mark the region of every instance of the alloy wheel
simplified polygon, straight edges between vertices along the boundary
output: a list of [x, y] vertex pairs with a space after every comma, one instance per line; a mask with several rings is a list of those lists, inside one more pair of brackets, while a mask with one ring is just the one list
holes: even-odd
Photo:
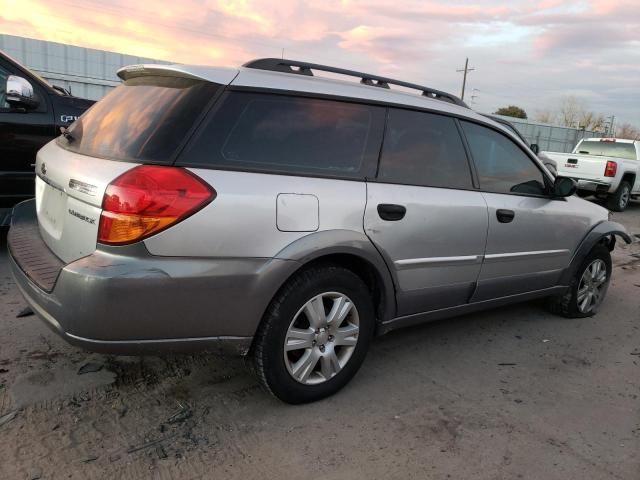
[[607, 266], [603, 260], [598, 258], [592, 261], [587, 267], [583, 273], [578, 286], [577, 297], [577, 302], [578, 310], [582, 313], [588, 313], [598, 306], [602, 300], [604, 290], [606, 286], [608, 278]]
[[297, 381], [306, 385], [314, 385], [328, 381], [340, 372], [348, 362], [354, 351], [359, 337], [359, 319], [358, 312], [354, 304], [346, 295], [336, 292], [327, 292], [315, 296], [305, 303], [295, 315], [286, 333], [284, 348], [284, 360], [289, 374]]

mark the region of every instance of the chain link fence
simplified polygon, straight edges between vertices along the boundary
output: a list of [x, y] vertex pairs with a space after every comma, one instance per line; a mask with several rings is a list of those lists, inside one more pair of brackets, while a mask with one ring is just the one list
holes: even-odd
[[510, 122], [523, 136], [530, 144], [538, 144], [540, 151], [567, 152], [571, 152], [577, 143], [584, 138], [599, 138], [604, 136], [603, 133], [567, 127], [556, 126], [547, 124], [534, 122], [526, 119], [496, 115]]

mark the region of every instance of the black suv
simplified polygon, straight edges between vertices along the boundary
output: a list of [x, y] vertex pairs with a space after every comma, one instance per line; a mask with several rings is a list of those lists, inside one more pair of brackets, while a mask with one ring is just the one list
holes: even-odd
[[75, 97], [60, 87], [50, 85], [43, 79], [0, 51], [0, 226], [8, 224], [12, 208], [16, 203], [34, 196], [34, 168], [37, 151], [45, 144], [58, 135], [61, 127], [67, 127], [88, 108], [95, 102]]

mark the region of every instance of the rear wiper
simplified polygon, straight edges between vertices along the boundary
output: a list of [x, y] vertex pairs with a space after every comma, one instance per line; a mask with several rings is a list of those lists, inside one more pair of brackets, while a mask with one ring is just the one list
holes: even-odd
[[582, 154], [587, 154], [588, 156], [589, 152], [587, 151], [580, 151], [577, 153]]
[[70, 143], [74, 141], [76, 139], [75, 138], [71, 132], [65, 127], [60, 127], [60, 131], [62, 136]]

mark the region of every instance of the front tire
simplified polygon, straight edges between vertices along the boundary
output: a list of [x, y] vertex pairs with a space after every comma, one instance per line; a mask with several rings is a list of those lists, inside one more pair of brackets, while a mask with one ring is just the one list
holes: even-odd
[[361, 278], [350, 270], [338, 266], [328, 265], [309, 269], [293, 276], [278, 293], [270, 305], [256, 335], [253, 352], [255, 371], [262, 385], [275, 396], [285, 402], [295, 404], [311, 402], [330, 396], [346, 385], [359, 369], [366, 355], [375, 328], [375, 315], [370, 292]]
[[553, 313], [569, 318], [583, 318], [595, 315], [598, 311], [607, 293], [612, 271], [611, 255], [607, 247], [602, 244], [597, 244], [582, 263], [572, 279], [569, 287], [565, 295], [550, 298], [550, 308]]
[[621, 212], [625, 210], [629, 202], [631, 195], [631, 186], [627, 181], [622, 181], [615, 193], [609, 196], [607, 200], [607, 209], [617, 212]]

